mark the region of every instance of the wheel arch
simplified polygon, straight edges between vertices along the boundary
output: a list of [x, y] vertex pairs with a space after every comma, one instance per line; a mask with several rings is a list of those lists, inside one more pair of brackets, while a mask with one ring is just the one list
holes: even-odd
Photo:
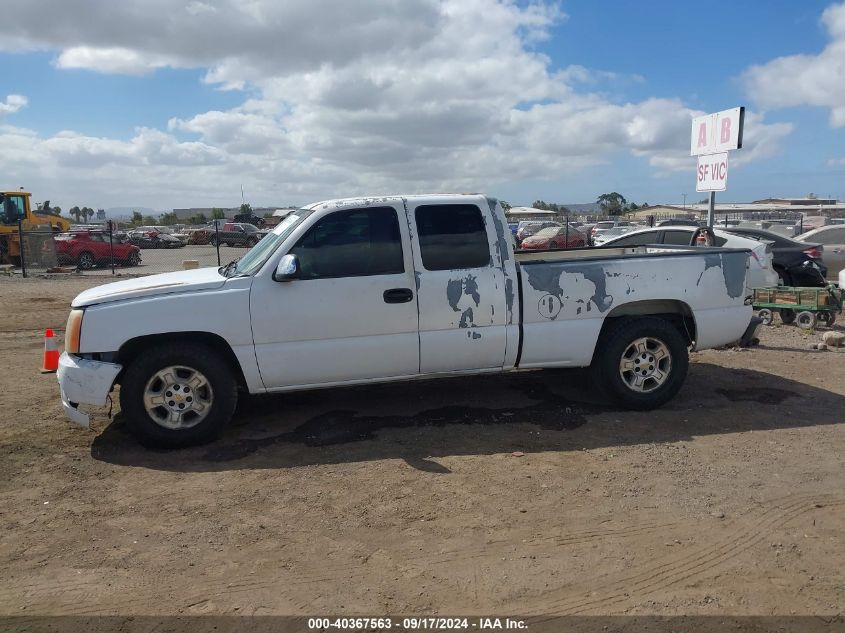
[[232, 370], [239, 387], [248, 391], [248, 386], [241, 366], [229, 343], [221, 336], [213, 333], [200, 331], [184, 331], [178, 332], [146, 335], [133, 338], [122, 344], [116, 355], [116, 362], [122, 365], [123, 369], [117, 377], [115, 382], [120, 383], [124, 371], [139, 354], [153, 347], [174, 344], [194, 344], [203, 346], [220, 355]]
[[[661, 318], [672, 324], [689, 345], [693, 345], [697, 336], [695, 317], [689, 305], [680, 300], [660, 299], [635, 301], [622, 304], [612, 309], [604, 319], [598, 338], [599, 342], [605, 334], [615, 326], [619, 319], [633, 317], [652, 317]], [[594, 354], [601, 346], [597, 343]]]

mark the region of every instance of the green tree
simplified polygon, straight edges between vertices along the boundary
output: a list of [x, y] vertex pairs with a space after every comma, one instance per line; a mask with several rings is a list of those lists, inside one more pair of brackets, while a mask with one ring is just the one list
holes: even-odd
[[499, 201], [504, 211], [509, 211], [512, 207], [512, 206], [509, 202], [502, 200]]
[[197, 225], [205, 225], [208, 221], [204, 213], [199, 213], [192, 216], [189, 220], [190, 224]]
[[142, 223], [145, 225], [154, 225], [157, 223], [155, 218], [151, 215], [147, 215], [142, 217]]
[[250, 204], [248, 203], [243, 203], [240, 205], [239, 212], [240, 214], [251, 215], [252, 213], [252, 209]]
[[132, 211], [131, 224], [134, 226], [140, 226], [143, 222], [143, 217], [141, 213], [137, 211]]
[[612, 192], [610, 193], [605, 193], [598, 196], [597, 201], [603, 212], [612, 216], [622, 215], [625, 211], [626, 199], [622, 195], [617, 192]]
[[212, 213], [212, 219], [225, 219], [225, 213], [223, 209], [217, 208], [213, 208]]
[[168, 212], [161, 215], [159, 219], [160, 224], [167, 226], [173, 225], [178, 223], [178, 217], [175, 212]]
[[68, 213], [71, 217], [75, 218], [76, 222], [79, 223], [81, 218], [82, 212], [78, 206], [73, 206], [68, 212]]

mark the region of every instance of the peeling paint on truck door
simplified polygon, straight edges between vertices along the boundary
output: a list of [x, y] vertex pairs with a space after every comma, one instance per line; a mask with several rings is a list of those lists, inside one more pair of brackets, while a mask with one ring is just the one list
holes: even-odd
[[488, 201], [480, 195], [476, 201], [473, 197], [428, 196], [423, 201], [410, 197], [406, 202], [409, 223], [414, 237], [414, 263], [417, 273], [418, 296], [420, 315], [420, 373], [502, 368], [505, 356], [507, 307], [503, 273], [500, 262], [493, 254], [498, 243], [494, 228], [489, 221]]

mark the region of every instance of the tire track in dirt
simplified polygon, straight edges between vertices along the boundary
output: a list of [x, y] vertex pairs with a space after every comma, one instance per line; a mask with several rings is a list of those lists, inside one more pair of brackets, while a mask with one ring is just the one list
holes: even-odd
[[845, 505], [845, 497], [821, 494], [786, 498], [765, 509], [755, 522], [749, 523], [750, 516], [743, 517], [749, 525], [731, 530], [715, 543], [703, 546], [680, 558], [660, 563], [638, 573], [621, 578], [607, 585], [599, 587], [576, 597], [565, 597], [549, 602], [548, 597], [543, 597], [535, 601], [536, 606], [527, 607], [526, 614], [581, 614], [600, 609], [602, 613], [610, 613], [609, 608], [634, 597], [638, 599], [660, 590], [664, 590], [692, 577], [709, 571], [757, 545], [772, 531], [785, 525], [797, 517], [807, 513], [818, 507]]
[[[25, 596], [28, 603], [37, 604], [48, 598], [55, 600], [61, 597], [63, 605], [59, 608], [62, 614], [96, 614], [129, 611], [133, 608], [149, 604], [149, 598], [109, 599], [108, 606], [100, 610], [92, 606], [102, 594], [102, 586], [99, 580], [80, 579], [75, 582], [38, 580], [17, 585], [12, 589], [0, 589], [0, 603], [9, 603], [13, 596]], [[298, 573], [283, 583], [279, 577], [268, 580], [229, 580], [224, 588], [214, 582], [203, 584], [201, 578], [191, 578], [193, 592], [180, 595], [180, 601], [189, 604], [206, 599], [272, 588], [280, 584], [295, 586], [317, 584], [336, 580], [359, 581], [373, 575], [364, 561], [355, 560], [335, 565], [323, 561], [323, 567]], [[679, 525], [674, 523], [645, 523], [626, 528], [591, 529], [539, 537], [532, 533], [533, 541], [512, 546], [514, 550], [531, 547], [532, 552], [554, 553], [558, 548], [610, 538], [629, 538]], [[491, 548], [515, 543], [514, 539], [497, 539], [479, 546], [441, 551], [432, 559], [430, 552], [415, 552], [402, 557], [402, 551], [378, 550], [397, 568], [418, 565], [425, 568], [434, 569], [449, 563], [466, 563], [492, 557]], [[137, 594], [139, 590], [150, 595], [161, 589], [160, 585], [136, 576], [128, 589]], [[501, 556], [501, 551], [496, 550], [495, 556]]]

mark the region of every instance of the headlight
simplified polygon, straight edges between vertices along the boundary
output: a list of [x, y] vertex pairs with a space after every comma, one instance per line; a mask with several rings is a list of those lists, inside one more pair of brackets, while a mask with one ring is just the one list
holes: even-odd
[[84, 312], [82, 309], [75, 309], [70, 312], [65, 332], [65, 352], [73, 354], [79, 353], [81, 328]]

